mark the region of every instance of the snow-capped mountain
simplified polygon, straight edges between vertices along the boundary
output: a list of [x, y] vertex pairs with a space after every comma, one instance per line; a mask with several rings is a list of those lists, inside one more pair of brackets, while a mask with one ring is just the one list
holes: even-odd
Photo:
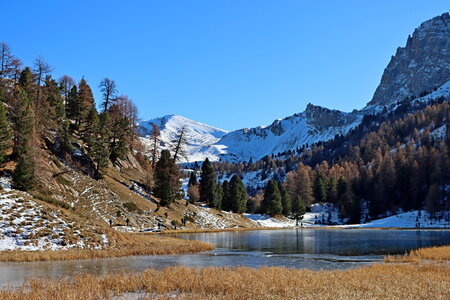
[[448, 12], [424, 22], [415, 30], [412, 36], [408, 36], [406, 46], [398, 48], [395, 55], [391, 59], [382, 76], [380, 84], [376, 90], [372, 99], [369, 105], [386, 105], [413, 96], [417, 96], [425, 92], [430, 92], [441, 86], [450, 79], [450, 16]]
[[204, 149], [205, 146], [213, 145], [223, 136], [227, 133], [227, 131], [220, 129], [177, 115], [167, 115], [160, 118], [157, 118], [141, 122], [138, 127], [142, 142], [149, 147], [151, 143], [152, 123], [158, 126], [160, 130], [160, 134], [159, 138], [161, 146], [161, 149], [170, 149], [170, 146], [184, 127], [185, 130], [185, 136], [187, 143], [185, 147], [189, 161], [201, 161], [211, 156], [210, 151], [216, 152], [216, 148]]
[[[357, 112], [347, 113], [309, 104], [305, 111], [288, 117], [281, 120], [276, 120], [270, 125], [266, 127], [259, 127], [248, 129], [244, 129], [233, 131], [225, 135], [217, 142], [214, 145], [203, 148], [208, 148], [210, 152], [220, 157], [220, 159], [233, 162], [254, 160], [258, 160], [266, 155], [276, 154], [290, 150], [295, 150], [304, 145], [331, 139], [338, 134], [345, 134], [360, 123], [363, 115]], [[213, 152], [218, 149], [220, 152]]]
[[181, 117], [172, 115], [144, 122], [140, 126], [144, 143], [149, 143], [146, 137], [151, 129], [150, 123], [154, 123], [161, 126], [161, 139], [164, 145], [172, 140], [183, 126], [189, 129], [188, 146], [188, 162], [199, 161], [207, 157], [214, 161], [221, 160], [233, 162], [256, 160], [260, 159], [266, 155], [276, 154], [296, 149], [305, 145], [332, 139], [337, 135], [344, 135], [359, 124], [365, 114], [381, 113], [384, 107], [391, 108], [398, 101], [403, 100], [407, 97], [415, 97], [415, 102], [450, 95], [450, 16], [448, 12], [422, 23], [407, 40], [406, 46], [399, 48], [384, 71], [380, 84], [376, 90], [372, 99], [365, 108], [348, 113], [309, 104], [304, 111], [282, 119], [278, 119], [268, 126], [242, 129], [228, 132]]

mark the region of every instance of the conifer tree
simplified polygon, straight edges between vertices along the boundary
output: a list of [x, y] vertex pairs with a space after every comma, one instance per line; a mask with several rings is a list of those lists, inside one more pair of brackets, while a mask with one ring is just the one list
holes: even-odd
[[202, 165], [202, 170], [200, 182], [200, 201], [208, 203], [212, 207], [214, 207], [214, 202], [216, 189], [215, 184], [216, 186], [216, 176], [213, 168], [208, 158], [206, 158]]
[[215, 186], [215, 190], [216, 189], [214, 194], [215, 198], [214, 201], [214, 205], [218, 210], [222, 210], [223, 192], [221, 184], [218, 181]]
[[32, 95], [34, 95], [34, 90], [35, 92], [33, 73], [32, 73], [30, 68], [26, 67], [21, 73], [19, 78], [19, 82], [18, 82], [20, 86], [27, 94], [30, 101], [32, 100]]
[[16, 165], [15, 171], [14, 171], [12, 179], [12, 184], [14, 188], [19, 190], [26, 191], [33, 189], [35, 179], [34, 172], [34, 168], [33, 159], [28, 150], [20, 156]]
[[268, 183], [266, 188], [264, 192], [264, 197], [262, 203], [262, 211], [271, 215], [280, 215], [282, 212], [281, 196], [277, 184], [272, 178]]
[[190, 177], [188, 182], [188, 186], [196, 186], [198, 184], [197, 179], [197, 178], [194, 171], [190, 173]]
[[20, 87], [17, 87], [16, 93], [20, 103], [20, 108], [16, 116], [16, 140], [14, 152], [17, 159], [16, 167], [13, 175], [12, 182], [13, 186], [17, 189], [27, 191], [33, 188], [35, 176], [34, 173], [34, 160], [32, 143], [32, 139], [34, 127], [34, 114], [28, 99], [27, 92]]
[[332, 203], [336, 203], [337, 195], [337, 184], [334, 178], [332, 177], [330, 177], [327, 189], [327, 202]]
[[[49, 105], [52, 120], [58, 122], [57, 125], [60, 125], [62, 120], [65, 118], [65, 114], [64, 99], [60, 92], [59, 86], [55, 80], [48, 76], [47, 76], [45, 80], [45, 89], [46, 101]], [[45, 116], [48, 117], [50, 116]]]
[[223, 192], [222, 201], [222, 209], [226, 211], [231, 211], [232, 209], [232, 203], [230, 192], [229, 181], [225, 180], [224, 180], [222, 184], [222, 194]]
[[247, 205], [248, 195], [245, 188], [244, 184], [243, 184], [241, 179], [238, 175], [234, 175], [231, 179], [229, 185], [229, 195], [231, 202], [231, 210], [236, 213], [242, 213], [246, 211]]
[[92, 127], [94, 131], [95, 129], [95, 134], [90, 137], [87, 142], [89, 146], [89, 150], [88, 152], [91, 158], [95, 165], [94, 178], [98, 179], [102, 179], [104, 176], [104, 169], [108, 166], [109, 160], [109, 154], [108, 143], [110, 134], [109, 127], [109, 117], [107, 113], [101, 115], [97, 122], [99, 123], [95, 124], [96, 120], [95, 115], [90, 113], [92, 120]]
[[161, 152], [161, 156], [156, 165], [155, 172], [155, 196], [159, 198], [161, 206], [168, 206], [179, 196], [178, 194], [180, 186], [179, 175], [179, 171], [178, 167], [171, 157], [169, 150], [164, 150]]
[[76, 85], [74, 85], [70, 90], [67, 97], [66, 104], [66, 114], [67, 118], [68, 118], [75, 121], [75, 125], [79, 123], [81, 107], [80, 98], [79, 99], [78, 89]]
[[77, 123], [77, 127], [81, 127], [85, 125], [85, 121], [88, 114], [92, 107], [95, 107], [95, 103], [93, 94], [91, 89], [89, 85], [86, 80], [82, 78], [79, 84], [78, 91], [79, 103], [77, 115], [78, 116]]
[[4, 164], [6, 162], [7, 154], [6, 156], [6, 151], [10, 148], [11, 144], [11, 140], [12, 136], [10, 128], [8, 119], [5, 108], [3, 104], [3, 95], [1, 91], [0, 92], [0, 165]]
[[305, 214], [306, 210], [304, 202], [301, 198], [300, 196], [297, 196], [293, 199], [292, 204], [292, 214], [294, 217], [296, 221], [296, 226], [298, 226], [298, 221], [302, 219], [303, 219], [303, 215]]
[[361, 219], [361, 202], [357, 197], [353, 197], [352, 202], [350, 214], [349, 223], [352, 224], [359, 224]]
[[127, 117], [124, 116], [120, 110], [118, 105], [114, 105], [110, 107], [109, 113], [111, 117], [111, 136], [109, 148], [110, 150], [110, 158], [113, 163], [117, 161], [117, 159], [124, 159], [128, 152], [129, 148], [127, 144], [127, 137], [132, 135], [130, 123]]
[[281, 193], [282, 212], [283, 215], [285, 216], [289, 216], [291, 213], [291, 199], [289, 194], [284, 188]]
[[313, 191], [316, 202], [322, 202], [322, 203], [326, 202], [327, 198], [327, 194], [326, 179], [322, 172], [320, 171], [316, 171], [315, 176], [315, 178], [313, 187]]

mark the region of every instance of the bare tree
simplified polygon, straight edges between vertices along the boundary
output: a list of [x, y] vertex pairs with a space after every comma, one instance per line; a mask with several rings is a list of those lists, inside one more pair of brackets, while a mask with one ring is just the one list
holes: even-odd
[[120, 95], [120, 96], [116, 98], [116, 103], [115, 103], [119, 108], [120, 113], [121, 112], [122, 116], [127, 118], [133, 126], [137, 127], [136, 126], [138, 122], [138, 110], [136, 106], [130, 98], [126, 95]]
[[180, 161], [178, 160], [183, 159], [187, 160], [187, 154], [184, 148], [187, 142], [186, 134], [187, 130], [187, 129], [184, 125], [179, 131], [177, 134], [176, 138], [172, 141], [173, 146], [172, 147], [172, 152], [174, 153], [173, 157], [174, 161]]
[[52, 67], [47, 63], [43, 57], [39, 56], [34, 61], [34, 67], [33, 71], [35, 74], [36, 81], [37, 85], [37, 96], [36, 100], [39, 102], [40, 100], [40, 96], [41, 84], [47, 75], [51, 73], [52, 69]]
[[14, 83], [18, 83], [19, 78], [22, 70], [22, 62], [21, 60], [17, 58], [13, 58], [11, 62], [11, 70], [9, 76], [13, 79]]
[[151, 150], [151, 165], [153, 169], [155, 168], [158, 157], [158, 152], [160, 140], [160, 130], [157, 124], [151, 123], [152, 127]]
[[103, 111], [106, 111], [112, 103], [113, 102], [115, 102], [117, 93], [117, 88], [116, 83], [115, 81], [108, 78], [104, 78], [99, 85], [99, 87], [103, 95], [103, 100], [104, 100], [102, 104], [103, 108]]
[[11, 63], [13, 59], [13, 55], [11, 54], [11, 50], [9, 46], [4, 42], [0, 42], [0, 64], [1, 62], [0, 71], [0, 76], [3, 77], [8, 73]]
[[70, 92], [70, 91], [75, 84], [75, 82], [73, 78], [67, 75], [64, 75], [60, 77], [58, 81], [63, 93], [65, 104], [67, 101], [68, 96]]

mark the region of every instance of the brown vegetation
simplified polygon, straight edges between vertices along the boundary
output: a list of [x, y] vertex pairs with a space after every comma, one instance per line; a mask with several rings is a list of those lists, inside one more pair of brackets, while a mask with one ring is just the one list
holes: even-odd
[[439, 264], [415, 265], [402, 265], [376, 264], [371, 266], [343, 271], [318, 271], [278, 268], [223, 268], [217, 267], [203, 268], [171, 267], [161, 270], [150, 269], [138, 274], [115, 274], [102, 277], [91, 275], [83, 275], [68, 279], [50, 280], [46, 279], [28, 281], [20, 290], [0, 290], [0, 299], [50, 299], [56, 297], [62, 299], [104, 299], [120, 295], [129, 296], [135, 293], [140, 296], [150, 299], [297, 299], [427, 299], [450, 299], [450, 279], [448, 266]]
[[138, 255], [152, 255], [175, 254], [180, 254], [212, 250], [213, 246], [207, 243], [198, 241], [190, 241], [174, 238], [156, 235], [142, 235], [121, 233], [113, 230], [106, 229], [109, 240], [109, 247], [105, 249], [76, 249], [56, 251], [49, 250], [41, 251], [4, 251], [0, 252], [0, 261], [25, 262], [36, 261], [65, 260], [86, 259], [120, 257]]
[[411, 262], [416, 263], [420, 262], [424, 260], [427, 261], [431, 261], [444, 262], [450, 260], [450, 246], [438, 246], [440, 247], [420, 248], [422, 249], [412, 250], [408, 253], [404, 255], [388, 256], [384, 257], [386, 262]]

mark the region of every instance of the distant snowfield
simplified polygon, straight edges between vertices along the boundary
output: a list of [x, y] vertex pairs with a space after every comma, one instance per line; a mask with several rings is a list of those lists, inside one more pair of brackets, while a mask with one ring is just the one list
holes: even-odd
[[[450, 229], [450, 211], [445, 212], [442, 218], [438, 219], [431, 219], [429, 214], [424, 211], [412, 211], [395, 215], [361, 224], [343, 225], [329, 225], [317, 224], [316, 221], [327, 220], [329, 212], [321, 206], [316, 205], [315, 210], [313, 206], [313, 212], [307, 212], [299, 222], [299, 226], [307, 228], [312, 228], [333, 226], [339, 228], [407, 228], [415, 228], [419, 229], [428, 228], [435, 228]], [[295, 227], [295, 221], [287, 218], [279, 217], [274, 218], [267, 215], [253, 214], [243, 214], [248, 218], [261, 227], [269, 227], [290, 228]], [[331, 212], [331, 222], [335, 223], [339, 223], [337, 212], [333, 210]]]

